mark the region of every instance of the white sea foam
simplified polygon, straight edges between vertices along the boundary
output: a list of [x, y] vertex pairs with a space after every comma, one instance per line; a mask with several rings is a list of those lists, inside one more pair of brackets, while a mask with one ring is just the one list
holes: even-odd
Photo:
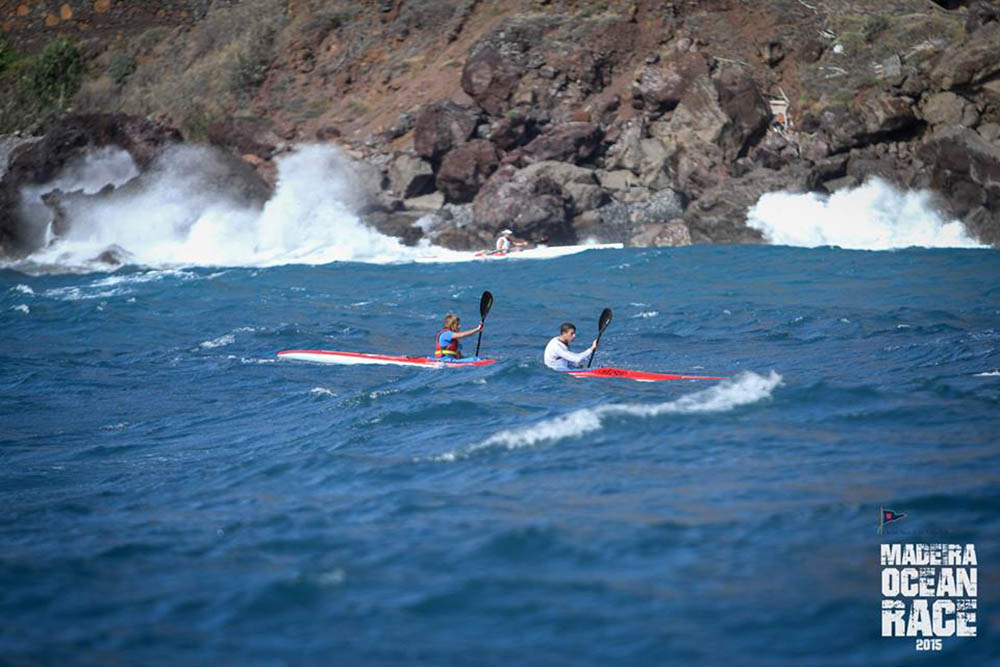
[[461, 450], [448, 451], [433, 458], [439, 461], [453, 461], [483, 449], [494, 448], [516, 449], [578, 437], [600, 430], [607, 418], [619, 416], [641, 418], [649, 418], [669, 414], [689, 414], [723, 412], [770, 398], [774, 389], [782, 383], [782, 377], [773, 370], [766, 377], [750, 372], [745, 372], [736, 377], [672, 401], [652, 404], [610, 404], [581, 409], [525, 427], [498, 432], [484, 441]]
[[11, 306], [11, 310], [22, 312], [26, 314], [30, 314], [30, 308], [25, 304], [20, 304], [12, 307]]
[[[165, 152], [145, 177], [141, 188], [134, 183], [104, 198], [73, 204], [67, 232], [27, 260], [33, 265], [99, 269], [92, 259], [110, 247], [118, 247], [132, 263], [156, 267], [202, 265], [231, 266], [269, 266], [293, 263], [318, 264], [341, 260], [383, 263], [433, 257], [445, 261], [471, 258], [472, 253], [458, 253], [430, 246], [410, 247], [365, 225], [353, 211], [360, 190], [352, 164], [339, 150], [328, 146], [305, 146], [278, 159], [278, 182], [273, 196], [260, 210], [240, 203], [228, 192], [206, 185], [214, 153], [203, 147], [181, 146]], [[33, 202], [52, 189], [95, 191], [110, 182], [117, 185], [135, 176], [115, 158], [105, 156], [104, 163], [114, 163], [120, 174], [86, 179], [81, 174], [87, 171], [75, 168], [30, 194]]]
[[32, 296], [36, 294], [29, 285], [19, 284], [14, 287], [10, 289], [10, 291], [25, 295]]
[[793, 194], [782, 192], [764, 194], [748, 212], [747, 224], [763, 233], [766, 239], [773, 244], [805, 247], [834, 246], [851, 249], [882, 250], [915, 246], [924, 247], [951, 247], [970, 248], [983, 246], [970, 238], [961, 222], [945, 220], [931, 205], [931, 193], [924, 191], [901, 191], [879, 179], [874, 178], [859, 187], [840, 191], [828, 196], [815, 193]]
[[190, 272], [177, 270], [155, 270], [129, 274], [108, 276], [91, 282], [85, 285], [54, 288], [44, 291], [43, 296], [50, 298], [69, 301], [114, 297], [132, 293], [132, 285], [160, 281], [167, 277], [171, 277], [181, 280], [189, 280], [197, 278], [196, 274]]
[[658, 311], [644, 311], [637, 314], [632, 317], [634, 318], [641, 318], [646, 319], [656, 317], [659, 315]]
[[979, 373], [974, 376], [978, 377], [995, 377], [1000, 376], [1000, 370], [996, 370], [992, 371]]
[[317, 396], [337, 396], [337, 393], [333, 391], [323, 387], [315, 387], [310, 390], [310, 394]]
[[200, 347], [208, 349], [226, 346], [235, 343], [235, 335], [231, 334], [226, 334], [214, 339], [200, 343]]

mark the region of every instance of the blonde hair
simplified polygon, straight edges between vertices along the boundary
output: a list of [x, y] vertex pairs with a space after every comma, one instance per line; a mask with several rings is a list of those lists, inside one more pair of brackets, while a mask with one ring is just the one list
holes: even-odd
[[456, 329], [460, 321], [459, 317], [453, 313], [448, 312], [445, 316], [443, 325], [445, 329], [452, 330]]

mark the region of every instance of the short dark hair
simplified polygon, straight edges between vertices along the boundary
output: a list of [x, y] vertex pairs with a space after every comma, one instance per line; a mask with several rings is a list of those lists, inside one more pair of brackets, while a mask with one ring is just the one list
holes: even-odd
[[574, 324], [569, 322], [563, 322], [560, 327], [560, 335], [569, 331], [576, 331], [576, 328]]

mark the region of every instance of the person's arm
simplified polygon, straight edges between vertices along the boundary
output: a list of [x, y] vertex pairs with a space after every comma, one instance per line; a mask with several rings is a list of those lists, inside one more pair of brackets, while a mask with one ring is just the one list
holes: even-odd
[[484, 328], [482, 323], [475, 328], [462, 332], [453, 332], [452, 337], [454, 339], [459, 339], [470, 336], [477, 333]]
[[564, 346], [560, 346], [557, 352], [558, 356], [568, 362], [568, 364], [576, 366], [587, 360], [593, 353], [596, 348], [596, 339], [589, 348], [579, 353], [574, 353], [570, 351]]

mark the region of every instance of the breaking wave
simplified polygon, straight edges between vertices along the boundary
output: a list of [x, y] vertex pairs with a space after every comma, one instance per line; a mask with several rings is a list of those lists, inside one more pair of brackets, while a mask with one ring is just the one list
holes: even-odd
[[605, 418], [618, 416], [647, 418], [670, 414], [691, 414], [729, 411], [738, 407], [755, 403], [770, 398], [774, 389], [782, 383], [782, 376], [773, 370], [765, 377], [752, 372], [746, 372], [706, 389], [682, 397], [676, 400], [653, 404], [610, 404], [576, 410], [565, 415], [545, 420], [530, 426], [498, 432], [481, 443], [459, 450], [449, 451], [434, 458], [439, 461], [453, 461], [484, 449], [497, 448], [512, 450], [581, 436], [602, 429]]
[[[49, 244], [13, 269], [35, 266], [107, 270], [107, 265], [96, 265], [95, 258], [111, 248], [124, 262], [152, 267], [191, 266], [268, 266], [297, 263], [322, 264], [336, 261], [389, 262], [414, 260], [431, 255], [448, 259], [451, 254], [466, 255], [430, 246], [410, 247], [365, 225], [352, 210], [359, 189], [349, 160], [336, 148], [325, 146], [305, 146], [278, 159], [278, 181], [272, 197], [261, 207], [252, 206], [232, 193], [205, 185], [215, 166], [212, 150], [203, 147], [181, 146], [166, 151], [140, 182], [126, 183], [138, 174], [126, 152], [105, 150], [60, 175], [53, 183], [34, 189], [22, 197], [34, 207], [43, 207], [41, 196], [57, 188], [65, 192], [95, 193], [109, 183], [117, 188], [109, 195], [73, 201], [65, 231], [54, 238], [50, 230], [45, 236]], [[38, 215], [51, 215], [46, 209]]]
[[924, 191], [901, 191], [876, 177], [856, 188], [839, 191], [831, 195], [776, 193], [764, 194], [748, 212], [747, 225], [763, 233], [767, 241], [773, 244], [803, 247], [836, 246], [847, 249], [880, 250], [910, 247], [933, 247], [966, 248], [985, 247], [969, 237], [963, 224], [957, 221], [947, 221], [931, 206], [931, 193]]

